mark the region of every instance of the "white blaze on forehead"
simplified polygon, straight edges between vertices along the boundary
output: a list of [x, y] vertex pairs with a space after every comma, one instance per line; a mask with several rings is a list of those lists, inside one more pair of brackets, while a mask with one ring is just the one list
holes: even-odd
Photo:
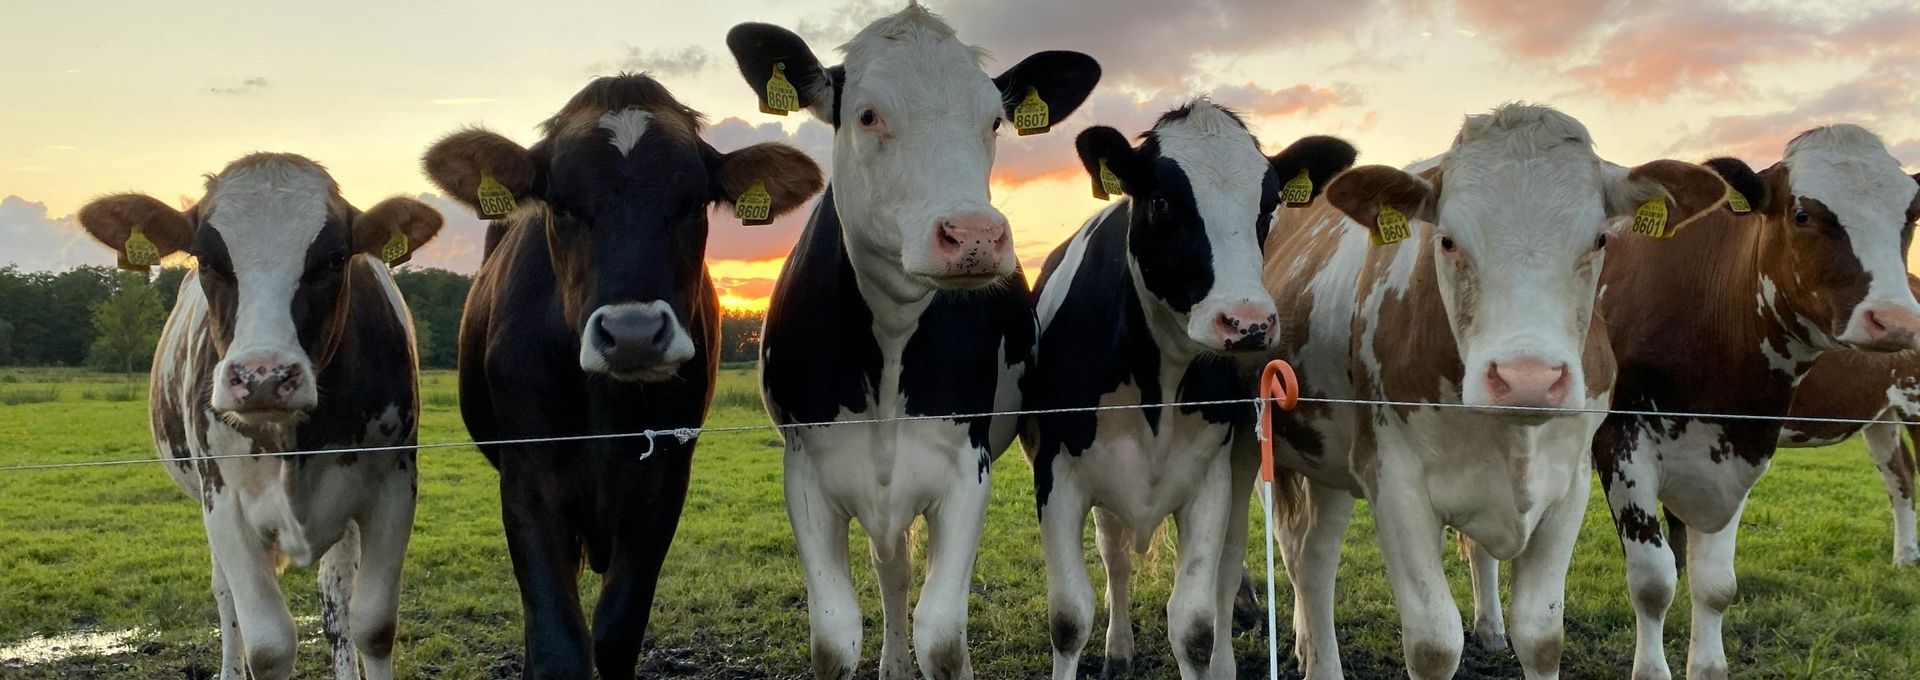
[[230, 169], [215, 180], [208, 224], [222, 237], [239, 287], [229, 354], [258, 349], [272, 349], [300, 356], [301, 351], [290, 309], [304, 267], [308, 249], [328, 221], [329, 201], [336, 189], [332, 179], [317, 165], [269, 160]]
[[1810, 130], [1788, 144], [1784, 161], [1793, 197], [1807, 197], [1820, 201], [1836, 216], [1847, 235], [1856, 258], [1871, 278], [1866, 301], [1895, 301], [1913, 305], [1900, 246], [1908, 210], [1920, 185], [1902, 171], [1899, 162], [1888, 152], [1879, 137], [1859, 126], [1842, 124]]
[[609, 143], [621, 152], [623, 156], [628, 155], [644, 135], [652, 118], [651, 112], [636, 108], [630, 108], [619, 111], [611, 111], [602, 115], [599, 120], [600, 126], [609, 132]]
[[1249, 131], [1225, 110], [1203, 97], [1188, 103], [1186, 116], [1162, 122], [1151, 131], [1163, 157], [1176, 163], [1184, 175], [1206, 233], [1212, 257], [1213, 287], [1191, 313], [1189, 333], [1209, 332], [1214, 321], [1210, 307], [1264, 299], [1271, 305], [1261, 281], [1262, 257], [1255, 226], [1261, 206], [1264, 181], [1272, 166]]

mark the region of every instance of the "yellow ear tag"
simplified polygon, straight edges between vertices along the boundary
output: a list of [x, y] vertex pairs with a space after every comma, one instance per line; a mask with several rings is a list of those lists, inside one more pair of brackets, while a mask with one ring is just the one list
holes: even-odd
[[1103, 158], [1099, 160], [1098, 183], [1094, 192], [1095, 197], [1107, 201], [1111, 196], [1123, 194], [1124, 190], [1118, 177], [1109, 169], [1107, 160]]
[[1044, 133], [1050, 129], [1051, 122], [1049, 107], [1039, 96], [1036, 88], [1029, 87], [1027, 95], [1014, 109], [1012, 122], [1018, 134], [1022, 136]]
[[1373, 231], [1373, 241], [1375, 245], [1387, 245], [1407, 239], [1410, 235], [1407, 217], [1394, 207], [1384, 204], [1379, 204], [1376, 222], [1376, 227]]
[[1306, 170], [1302, 169], [1295, 177], [1287, 182], [1283, 187], [1281, 194], [1284, 203], [1291, 205], [1301, 205], [1310, 203], [1312, 196], [1314, 185]]
[[764, 113], [784, 116], [791, 111], [798, 111], [800, 107], [796, 88], [789, 82], [784, 74], [784, 63], [775, 63], [772, 74], [765, 87], [765, 95], [759, 109]]
[[489, 218], [505, 216], [517, 208], [512, 192], [490, 175], [482, 175], [477, 194], [481, 216]]
[[383, 261], [392, 264], [399, 264], [402, 259], [407, 257], [410, 251], [410, 241], [403, 232], [395, 231], [381, 249], [380, 256]]
[[1633, 233], [1660, 238], [1672, 236], [1666, 231], [1668, 212], [1664, 199], [1656, 198], [1641, 205], [1636, 211], [1632, 228]]
[[1728, 206], [1733, 213], [1747, 213], [1751, 212], [1751, 206], [1744, 194], [1729, 187], [1728, 194], [1726, 198]]
[[160, 254], [156, 245], [146, 237], [141, 229], [136, 228], [131, 231], [125, 242], [119, 261], [120, 267], [133, 271], [148, 271], [149, 267], [159, 264]]
[[734, 203], [734, 216], [748, 226], [766, 225], [771, 223], [772, 198], [761, 180], [755, 180], [751, 186], [737, 197]]

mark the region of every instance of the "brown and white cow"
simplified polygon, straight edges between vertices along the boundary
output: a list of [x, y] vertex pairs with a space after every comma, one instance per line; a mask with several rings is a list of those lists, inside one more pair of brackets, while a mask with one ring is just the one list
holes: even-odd
[[[1897, 566], [1920, 564], [1920, 545], [1916, 542], [1914, 480], [1916, 460], [1901, 431], [1920, 437], [1920, 352], [1874, 353], [1849, 350], [1834, 350], [1821, 354], [1794, 392], [1791, 416], [1833, 420], [1880, 421], [1866, 425], [1806, 420], [1787, 420], [1778, 440], [1781, 448], [1802, 448], [1835, 445], [1859, 432], [1884, 482], [1892, 510], [1893, 536], [1892, 562]], [[1678, 547], [1684, 535], [1670, 533], [1670, 538]]]
[[[157, 448], [175, 482], [200, 501], [212, 558], [212, 583], [221, 622], [222, 679], [284, 679], [292, 673], [297, 635], [277, 578], [287, 561], [304, 566], [318, 559], [322, 620], [338, 678], [391, 678], [401, 568], [413, 521], [416, 477], [417, 365], [410, 314], [384, 264], [370, 255], [403, 238], [408, 252], [432, 239], [443, 223], [440, 214], [413, 199], [391, 198], [364, 212], [346, 203], [325, 168], [305, 158], [289, 154], [255, 154], [241, 158], [208, 180], [204, 199], [183, 212], [143, 194], [121, 194], [98, 199], [80, 210], [79, 220], [94, 238], [118, 250], [137, 235], [163, 254], [183, 251], [196, 257], [160, 339], [151, 380], [150, 416]], [[393, 452], [257, 456], [306, 450], [389, 446]]]
[[1342, 173], [1308, 211], [1286, 211], [1268, 239], [1264, 279], [1280, 308], [1278, 353], [1299, 370], [1304, 398], [1379, 400], [1432, 406], [1366, 406], [1309, 400], [1276, 424], [1275, 463], [1303, 481], [1306, 507], [1281, 510], [1283, 553], [1295, 591], [1296, 654], [1310, 679], [1342, 676], [1332, 610], [1340, 543], [1357, 495], [1369, 499], [1401, 623], [1408, 674], [1416, 678], [1449, 678], [1460, 658], [1464, 633], [1440, 561], [1442, 531], [1451, 525], [1495, 556], [1515, 561], [1513, 637], [1527, 678], [1556, 678], [1563, 641], [1564, 579], [1589, 492], [1589, 445], [1599, 414], [1555, 417], [1523, 409], [1604, 407], [1614, 379], [1605, 328], [1592, 313], [1596, 284], [1621, 218], [1647, 202], [1661, 202], [1678, 223], [1710, 210], [1724, 198], [1726, 185], [1707, 168], [1661, 160], [1629, 170], [1601, 161], [1583, 124], [1549, 107], [1513, 104], [1467, 118], [1449, 151], [1407, 171], [1377, 165]]
[[[1856, 125], [1837, 125], [1810, 130], [1791, 141], [1781, 162], [1757, 174], [1737, 159], [1709, 161], [1749, 201], [1751, 213], [1719, 210], [1667, 239], [1629, 239], [1616, 249], [1604, 273], [1600, 305], [1619, 366], [1614, 408], [1625, 410], [1786, 416], [1795, 398], [1795, 388], [1825, 350], [1848, 347], [1882, 351], [1912, 348], [1920, 331], [1920, 306], [1907, 285], [1904, 257], [1920, 207], [1918, 178], [1905, 175], [1877, 136]], [[1728, 674], [1720, 627], [1735, 592], [1734, 553], [1738, 522], [1749, 491], [1767, 467], [1781, 436], [1782, 421], [1612, 415], [1595, 437], [1593, 458], [1622, 542], [1638, 631], [1634, 678], [1666, 678], [1670, 673], [1663, 649], [1663, 623], [1677, 580], [1675, 559], [1657, 524], [1660, 504], [1688, 526], [1687, 559], [1692, 607], [1688, 678], [1721, 678]]]

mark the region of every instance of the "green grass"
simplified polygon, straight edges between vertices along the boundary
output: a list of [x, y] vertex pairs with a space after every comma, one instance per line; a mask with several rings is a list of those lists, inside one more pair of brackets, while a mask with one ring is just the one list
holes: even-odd
[[[136, 651], [0, 670], [4, 678], [194, 678], [217, 665], [216, 614], [208, 586], [208, 558], [197, 510], [156, 465], [0, 473], [0, 648], [33, 635], [140, 628]], [[1740, 593], [1727, 622], [1729, 657], [1741, 678], [1908, 678], [1920, 671], [1920, 571], [1891, 568], [1888, 510], [1880, 482], [1857, 442], [1829, 449], [1785, 452], [1755, 492], [1741, 531]], [[652, 627], [651, 677], [804, 677], [808, 670], [805, 596], [781, 500], [779, 439], [769, 430], [704, 436], [696, 461], [693, 494], [659, 590]], [[501, 532], [495, 472], [470, 448], [423, 452], [419, 512], [409, 558], [398, 657], [402, 678], [517, 678], [521, 630], [518, 601]], [[997, 462], [991, 508], [975, 582], [970, 630], [978, 678], [1041, 678], [1049, 666], [1044, 577], [1027, 463], [1015, 452]], [[151, 457], [144, 401], [87, 400], [83, 393], [119, 386], [122, 377], [68, 369], [0, 370], [0, 395], [23, 389], [54, 393], [51, 401], [0, 406], [0, 465]], [[1633, 627], [1616, 540], [1596, 489], [1569, 579], [1567, 678], [1623, 677], [1632, 660]], [[1349, 534], [1337, 602], [1349, 678], [1400, 677], [1397, 621], [1367, 513], [1360, 512]], [[1170, 549], [1141, 560], [1133, 609], [1143, 678], [1173, 677], [1162, 618], [1170, 581]], [[421, 442], [462, 441], [453, 374], [425, 374]], [[750, 369], [725, 371], [710, 425], [765, 423]], [[878, 650], [878, 606], [863, 544], [851, 548], [867, 620], [866, 672]], [[1492, 655], [1470, 650], [1461, 677], [1518, 677], [1512, 653]], [[318, 613], [310, 569], [290, 569], [283, 582], [297, 617]], [[325, 648], [311, 619], [303, 621], [298, 677], [322, 676]], [[1684, 585], [1667, 625], [1669, 661], [1684, 669], [1688, 618]], [[1262, 642], [1247, 633], [1235, 640], [1246, 669], [1264, 667]], [[1464, 617], [1470, 605], [1465, 566], [1449, 551], [1449, 568]], [[1249, 562], [1260, 564], [1257, 535]], [[1098, 655], [1099, 626], [1089, 656]]]

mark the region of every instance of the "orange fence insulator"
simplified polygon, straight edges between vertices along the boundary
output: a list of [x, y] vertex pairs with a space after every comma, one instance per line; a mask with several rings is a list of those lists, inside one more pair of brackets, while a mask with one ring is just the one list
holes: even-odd
[[1283, 360], [1276, 359], [1269, 362], [1262, 370], [1259, 382], [1259, 394], [1261, 401], [1260, 420], [1257, 424], [1260, 433], [1261, 451], [1261, 475], [1263, 480], [1270, 483], [1275, 482], [1273, 444], [1272, 409], [1266, 407], [1270, 405], [1284, 411], [1290, 411], [1297, 405], [1300, 392], [1297, 378], [1289, 363]]

